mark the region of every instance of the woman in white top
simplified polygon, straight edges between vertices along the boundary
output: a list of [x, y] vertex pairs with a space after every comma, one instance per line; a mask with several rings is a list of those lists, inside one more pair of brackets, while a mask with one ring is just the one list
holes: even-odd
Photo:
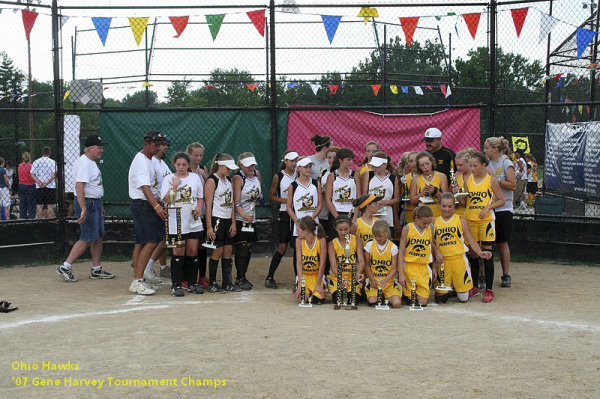
[[[347, 148], [341, 148], [337, 152], [330, 169], [330, 173], [327, 179], [325, 195], [325, 202], [330, 213], [329, 223], [327, 231], [329, 232], [328, 241], [330, 241], [337, 237], [337, 232], [334, 227], [333, 222], [339, 215], [348, 216], [354, 209], [352, 203], [358, 196], [357, 192], [360, 185], [359, 176], [351, 168], [354, 161], [355, 155], [351, 149]], [[354, 219], [358, 216], [354, 212]]]
[[[182, 248], [173, 248], [173, 255], [171, 259], [172, 295], [178, 297], [183, 297], [182, 281], [186, 278], [188, 282], [188, 291], [197, 294], [202, 294], [205, 290], [196, 283], [195, 277], [198, 272], [198, 250], [199, 242], [204, 239], [204, 229], [202, 223], [193, 223], [199, 219], [204, 203], [202, 183], [197, 175], [189, 172], [190, 157], [185, 153], [176, 153], [173, 159], [176, 173], [167, 175], [163, 181], [161, 189], [161, 196], [164, 202], [171, 206], [181, 208], [180, 218], [181, 237], [186, 246]], [[174, 237], [177, 233], [177, 220], [175, 210], [168, 210], [169, 236]], [[175, 203], [171, 203], [171, 189], [176, 193]]]
[[[329, 169], [333, 163], [337, 151], [341, 148], [332, 146], [327, 151], [327, 159], [329, 167], [322, 171], [321, 175], [319, 180], [321, 184], [322, 190], [325, 190], [328, 176], [330, 172]], [[321, 212], [318, 216], [319, 218], [319, 222], [325, 231], [326, 238], [329, 234], [328, 228], [329, 212], [327, 206], [323, 206]], [[325, 194], [325, 192], [322, 193]]]
[[[261, 196], [261, 184], [260, 173], [256, 169], [257, 163], [253, 154], [248, 151], [239, 155], [238, 160], [238, 165], [240, 169], [232, 178], [236, 219], [237, 234], [235, 238], [236, 247], [235, 254], [235, 260], [237, 275], [235, 285], [244, 290], [251, 290], [254, 285], [246, 279], [246, 274], [249, 264], [251, 256], [251, 244], [257, 240], [255, 217], [256, 204]], [[244, 231], [244, 228], [250, 229], [253, 231]]]
[[327, 169], [329, 166], [327, 159], [327, 154], [328, 150], [333, 144], [332, 139], [328, 136], [316, 134], [311, 137], [311, 141], [315, 146], [315, 154], [309, 157], [313, 165], [313, 169], [311, 173], [311, 179], [318, 179], [321, 175], [323, 170]]
[[[206, 167], [200, 164], [203, 158], [205, 152], [205, 148], [200, 142], [193, 142], [187, 146], [186, 151], [190, 158], [190, 171], [198, 175], [199, 176], [203, 186], [208, 176], [208, 171]], [[199, 269], [199, 278], [197, 279], [198, 283], [204, 288], [208, 288], [209, 282], [206, 277], [207, 261], [207, 249], [200, 244], [198, 251]], [[202, 208], [201, 217], [203, 225], [206, 225], [204, 211]]]
[[[208, 293], [224, 293], [225, 291], [240, 292], [240, 288], [234, 285], [232, 279], [232, 255], [234, 240], [237, 231], [235, 223], [232, 223], [235, 213], [233, 198], [233, 189], [230, 177], [231, 172], [238, 169], [231, 155], [224, 153], [215, 155], [205, 187], [206, 221], [207, 240], [213, 242], [216, 247], [212, 252], [209, 262], [209, 284]], [[223, 282], [221, 288], [217, 283], [216, 279], [219, 260], [221, 260]]]

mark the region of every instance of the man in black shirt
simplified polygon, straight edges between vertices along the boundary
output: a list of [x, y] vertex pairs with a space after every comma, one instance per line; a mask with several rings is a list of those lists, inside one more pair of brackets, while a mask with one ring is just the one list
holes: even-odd
[[[441, 145], [442, 132], [436, 128], [428, 128], [425, 133], [424, 139], [427, 151], [432, 154], [436, 161], [435, 169], [438, 171], [445, 174], [450, 182], [450, 172], [451, 162], [453, 163], [456, 155], [455, 152]], [[454, 169], [456, 170], [456, 165], [454, 165]]]

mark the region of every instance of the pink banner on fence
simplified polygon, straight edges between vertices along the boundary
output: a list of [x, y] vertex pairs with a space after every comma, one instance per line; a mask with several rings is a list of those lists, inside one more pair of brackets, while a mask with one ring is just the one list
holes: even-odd
[[315, 133], [330, 136], [335, 146], [351, 148], [356, 155], [355, 164], [361, 163], [364, 156], [364, 145], [369, 141], [377, 141], [384, 152], [391, 156], [395, 164], [399, 161], [403, 152], [426, 150], [423, 140], [425, 131], [432, 126], [443, 131], [442, 145], [457, 152], [467, 147], [473, 147], [479, 150], [480, 144], [480, 110], [476, 108], [466, 108], [462, 109], [451, 109], [431, 114], [378, 114], [357, 110], [290, 110], [288, 121], [288, 148], [297, 150], [301, 155], [313, 155], [315, 147], [309, 140]]

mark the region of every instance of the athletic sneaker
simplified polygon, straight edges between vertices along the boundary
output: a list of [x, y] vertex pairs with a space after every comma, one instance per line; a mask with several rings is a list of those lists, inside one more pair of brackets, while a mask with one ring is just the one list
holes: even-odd
[[223, 288], [225, 291], [234, 292], [239, 292], [243, 291], [237, 286], [233, 284], [226, 284], [228, 285], [224, 285]]
[[474, 297], [479, 295], [480, 293], [480, 291], [478, 287], [473, 287], [469, 292], [469, 297]]
[[254, 287], [253, 286], [246, 278], [241, 278], [243, 279], [237, 280], [235, 285], [239, 287], [240, 289], [245, 290], [250, 290]]
[[178, 297], [182, 297], [184, 296], [184, 292], [181, 286], [175, 286], [177, 287], [172, 287], [171, 292], [172, 296]]
[[159, 286], [164, 285], [168, 285], [169, 283], [157, 276], [156, 277], [155, 270], [151, 269], [149, 270], [145, 270], [144, 273], [144, 281], [145, 281], [152, 285], [156, 285]]
[[495, 296], [493, 291], [489, 289], [486, 289], [486, 290], [483, 297], [483, 302], [486, 303], [492, 302]]
[[268, 288], [277, 289], [277, 284], [273, 277], [267, 277], [265, 281], [265, 287]]
[[198, 281], [198, 284], [204, 288], [204, 289], [208, 289], [209, 285], [209, 280], [205, 277], [200, 277]]
[[501, 278], [501, 287], [511, 287], [511, 279], [510, 275], [503, 275]]
[[159, 286], [158, 285], [154, 285], [142, 278], [142, 284], [146, 287], [150, 289], [155, 291], [158, 290]]
[[167, 279], [171, 279], [171, 270], [169, 266], [160, 269], [160, 277], [163, 278]]
[[56, 268], [57, 275], [58, 273], [65, 281], [70, 282], [77, 282], [78, 280], [74, 276], [71, 268], [65, 268], [64, 266], [60, 265]]
[[197, 294], [203, 294], [204, 292], [204, 288], [198, 284], [194, 284], [190, 286], [189, 286], [187, 290], [192, 293]]
[[210, 293], [218, 293], [223, 294], [227, 292], [219, 286], [216, 282], [216, 281], [209, 285], [209, 286], [207, 290]]
[[115, 275], [106, 271], [102, 269], [96, 270], [92, 269], [90, 274], [89, 277], [91, 279], [111, 279], [115, 277]]
[[137, 294], [146, 295], [151, 295], [155, 293], [155, 290], [154, 290], [150, 288], [145, 284], [144, 284], [142, 280], [137, 280], [136, 278], [131, 284], [129, 288], [130, 291]]
[[181, 285], [183, 289], [188, 289], [188, 282], [186, 281], [182, 281], [182, 284]]

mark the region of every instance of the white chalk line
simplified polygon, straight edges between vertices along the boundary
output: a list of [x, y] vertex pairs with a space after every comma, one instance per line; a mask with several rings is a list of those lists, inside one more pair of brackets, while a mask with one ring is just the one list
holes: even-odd
[[503, 315], [496, 315], [489, 313], [480, 312], [463, 309], [445, 307], [441, 306], [433, 310], [437, 312], [458, 314], [462, 315], [482, 317], [483, 318], [500, 320], [513, 322], [530, 323], [540, 325], [546, 327], [556, 327], [593, 332], [600, 332], [600, 326], [566, 321], [544, 320], [521, 316]]

